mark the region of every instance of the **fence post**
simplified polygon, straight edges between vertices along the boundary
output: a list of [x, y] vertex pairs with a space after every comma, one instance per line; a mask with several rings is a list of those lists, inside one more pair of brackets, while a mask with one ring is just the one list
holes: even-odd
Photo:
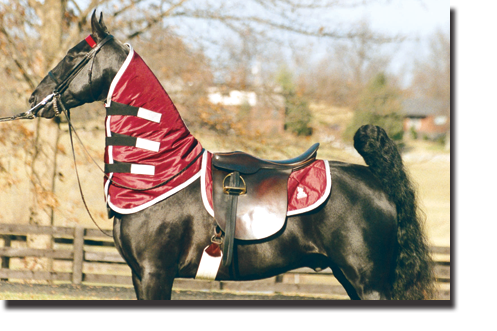
[[[6, 256], [2, 256], [1, 261], [1, 268], [9, 269], [10, 267], [10, 257]], [[4, 237], [3, 235], [4, 243], [4, 247], [11, 247], [11, 238], [9, 235], [5, 235]], [[0, 279], [2, 281], [8, 281], [8, 278], [3, 278], [5, 279]]]
[[82, 270], [83, 268], [84, 241], [84, 233], [85, 229], [83, 227], [77, 226], [74, 230], [73, 253], [73, 267], [72, 284], [81, 284], [83, 276]]

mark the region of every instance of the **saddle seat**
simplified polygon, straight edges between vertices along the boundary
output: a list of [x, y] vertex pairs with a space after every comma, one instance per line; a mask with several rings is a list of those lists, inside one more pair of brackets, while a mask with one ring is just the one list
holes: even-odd
[[214, 154], [211, 161], [213, 202], [214, 216], [218, 225], [225, 233], [223, 253], [223, 265], [230, 265], [233, 258], [234, 239], [245, 240], [259, 240], [274, 235], [285, 225], [288, 203], [288, 180], [293, 170], [304, 168], [315, 161], [319, 144], [316, 143], [304, 153], [296, 158], [280, 161], [264, 160], [243, 152], [220, 153]]
[[302, 168], [310, 164], [316, 159], [317, 151], [319, 147], [319, 143], [315, 143], [305, 152], [299, 156], [291, 159], [278, 161], [261, 159], [247, 153], [238, 151], [227, 153], [215, 153], [213, 159], [213, 163], [216, 167], [237, 172], [244, 174], [252, 174], [262, 169], [288, 170], [289, 169], [294, 170]]

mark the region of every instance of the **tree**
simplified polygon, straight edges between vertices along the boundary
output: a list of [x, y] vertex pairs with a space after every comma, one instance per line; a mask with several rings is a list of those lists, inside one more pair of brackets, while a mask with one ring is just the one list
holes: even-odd
[[351, 139], [359, 127], [366, 124], [371, 124], [381, 126], [394, 141], [401, 142], [403, 138], [403, 118], [401, 114], [401, 95], [398, 89], [388, 84], [387, 78], [383, 72], [374, 77], [358, 97], [358, 101], [354, 109], [354, 115], [352, 121], [345, 131], [344, 135], [349, 139]]
[[300, 94], [298, 92], [295, 84], [294, 83], [292, 74], [286, 66], [283, 66], [280, 70], [276, 78], [276, 79], [282, 90], [282, 94], [285, 100], [285, 130], [289, 131], [297, 135], [308, 136], [312, 134], [312, 129], [309, 125], [311, 118], [311, 114], [308, 101]]
[[335, 43], [331, 50], [329, 55], [327, 55], [312, 68], [308, 71], [307, 78], [309, 88], [309, 92], [314, 98], [340, 106], [352, 106], [361, 92], [372, 79], [381, 72], [385, 72], [390, 61], [390, 56], [387, 56], [384, 51], [384, 46], [391, 45], [393, 41], [399, 42], [404, 39], [400, 37], [393, 39], [374, 32], [367, 21], [363, 21], [357, 25], [355, 36], [346, 40], [341, 40]]
[[447, 105], [447, 110], [450, 106], [450, 36], [441, 30], [437, 30], [433, 35], [430, 41], [430, 51], [429, 55], [416, 61], [414, 65], [412, 82], [410, 88], [415, 95], [444, 101]]
[[[64, 25], [64, 14], [63, 5], [65, 1], [55, 0], [45, 0], [44, 3], [29, 0], [27, 6], [22, 2], [17, 2], [8, 8], [2, 3], [1, 12], [2, 28], [1, 28], [4, 59], [9, 57], [9, 52], [14, 55], [11, 60], [17, 69], [23, 80], [19, 82], [17, 88], [22, 90], [22, 85], [30, 89], [34, 89], [38, 80], [57, 59], [62, 45]], [[48, 121], [37, 119], [35, 123], [34, 134], [32, 138], [32, 149], [28, 161], [31, 186], [30, 202], [29, 206], [30, 212], [29, 223], [36, 225], [53, 225], [53, 209], [57, 204], [54, 194], [54, 175], [56, 168], [57, 147], [59, 134], [58, 124], [53, 120]], [[53, 243], [51, 236], [36, 235], [27, 237], [27, 247], [50, 249]], [[27, 258], [24, 263], [33, 270], [51, 270], [51, 259], [40, 258]], [[29, 34], [35, 28], [39, 33], [41, 45], [51, 45], [46, 48], [43, 55], [29, 48], [30, 39]], [[33, 24], [35, 15], [41, 24], [37, 26]], [[36, 64], [32, 69], [29, 65], [30, 62]], [[26, 10], [28, 5], [32, 10]]]

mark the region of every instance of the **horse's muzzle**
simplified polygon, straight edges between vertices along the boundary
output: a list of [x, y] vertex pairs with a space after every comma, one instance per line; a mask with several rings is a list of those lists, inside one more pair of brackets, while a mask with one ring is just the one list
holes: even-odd
[[54, 107], [53, 102], [55, 102], [54, 94], [52, 93], [44, 98], [42, 101], [38, 102], [37, 101], [38, 98], [33, 94], [31, 96], [29, 100], [31, 108], [28, 112], [29, 112], [38, 117], [53, 118], [56, 114]]

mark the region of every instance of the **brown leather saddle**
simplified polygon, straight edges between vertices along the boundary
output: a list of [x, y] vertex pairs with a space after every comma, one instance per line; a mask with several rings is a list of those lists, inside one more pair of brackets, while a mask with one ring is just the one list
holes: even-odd
[[275, 161], [260, 159], [243, 152], [217, 153], [212, 156], [213, 208], [216, 221], [225, 234], [223, 252], [223, 264], [228, 267], [231, 263], [233, 256], [234, 239], [249, 240], [257, 240], [271, 236], [282, 228], [286, 220], [287, 208], [287, 187], [288, 179], [292, 171], [306, 166], [315, 161], [319, 144], [316, 143], [304, 153], [296, 158], [280, 161]]

